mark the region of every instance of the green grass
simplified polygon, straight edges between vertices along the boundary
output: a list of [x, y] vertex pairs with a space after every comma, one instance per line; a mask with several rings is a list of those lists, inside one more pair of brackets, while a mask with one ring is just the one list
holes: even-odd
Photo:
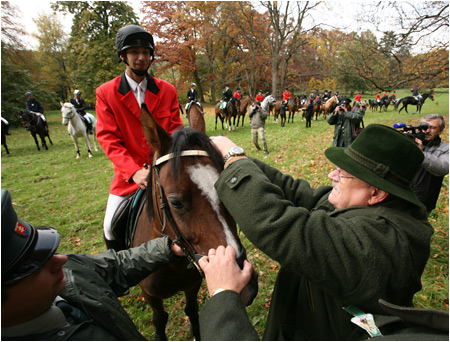
[[[19, 217], [36, 225], [47, 225], [58, 229], [61, 235], [60, 252], [83, 253], [94, 254], [105, 250], [102, 235], [103, 217], [113, 173], [113, 166], [103, 152], [93, 152], [94, 158], [88, 159], [84, 144], [80, 141], [81, 159], [77, 160], [74, 147], [65, 127], [61, 125], [60, 110], [45, 113], [49, 122], [50, 132], [54, 145], [50, 145], [48, 151], [42, 150], [38, 152], [30, 133], [21, 128], [11, 129], [11, 136], [6, 137], [11, 154], [7, 155], [2, 147], [2, 161], [2, 189], [11, 190], [13, 202]], [[286, 173], [308, 180], [314, 187], [329, 183], [327, 176], [334, 166], [324, 157], [324, 150], [331, 146], [334, 127], [327, 124], [323, 118], [312, 122], [312, 128], [306, 130], [304, 121], [297, 115], [294, 124], [290, 123], [283, 128], [270, 117], [266, 125], [266, 137], [270, 153], [266, 156], [252, 145], [248, 116], [243, 126], [230, 133], [219, 126], [215, 131], [213, 105], [206, 105], [207, 135], [226, 135], [246, 150], [247, 154], [262, 160]], [[430, 221], [435, 230], [431, 245], [430, 258], [422, 278], [423, 288], [414, 298], [415, 306], [439, 309], [448, 311], [449, 298], [448, 277], [448, 197], [448, 175], [444, 181], [436, 210], [431, 214]], [[248, 308], [249, 315], [261, 336], [265, 325], [272, 291], [278, 269], [278, 264], [256, 249], [241, 232], [240, 237], [248, 252], [249, 258], [260, 275], [259, 280], [260, 290], [254, 304]], [[427, 100], [422, 110], [422, 115], [407, 115], [404, 111], [399, 116], [390, 106], [387, 112], [367, 112], [364, 120], [366, 126], [371, 123], [379, 123], [391, 126], [398, 121], [417, 125], [421, 116], [431, 113], [440, 113], [449, 121], [449, 98], [448, 89], [437, 89], [435, 101]], [[139, 287], [131, 289], [130, 294], [120, 299], [143, 335], [149, 339], [153, 339], [153, 328], [150, 323], [152, 314], [140, 295]], [[184, 311], [184, 299], [181, 294], [165, 301], [170, 317], [167, 329], [168, 338], [174, 340], [190, 340], [189, 323]], [[207, 300], [206, 290], [202, 289], [198, 296], [201, 303]], [[397, 97], [411, 95], [406, 91], [397, 91]], [[375, 94], [364, 94], [363, 99], [375, 99]], [[442, 140], [448, 142], [448, 123]], [[410, 114], [414, 111], [414, 107], [410, 107]]]

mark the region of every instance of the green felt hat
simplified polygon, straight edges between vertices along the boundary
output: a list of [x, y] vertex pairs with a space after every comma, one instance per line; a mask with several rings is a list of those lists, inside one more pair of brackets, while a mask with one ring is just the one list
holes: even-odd
[[354, 176], [369, 184], [405, 200], [418, 206], [423, 206], [411, 188], [412, 182], [424, 159], [423, 153], [413, 140], [404, 134], [394, 129], [384, 125], [376, 124], [371, 124], [366, 127], [349, 147], [334, 147], [328, 148], [325, 152], [326, 157], [336, 165]]
[[30, 224], [19, 219], [13, 207], [10, 192], [6, 190], [2, 190], [1, 195], [1, 228], [2, 232], [1, 237], [1, 282], [2, 286], [10, 286], [14, 284], [38, 270], [50, 259], [55, 252], [59, 244], [60, 238], [58, 232], [54, 229], [45, 227], [35, 228]]

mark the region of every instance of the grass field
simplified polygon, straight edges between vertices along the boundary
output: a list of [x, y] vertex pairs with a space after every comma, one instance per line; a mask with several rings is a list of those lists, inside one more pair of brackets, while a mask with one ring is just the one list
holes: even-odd
[[[38, 152], [30, 134], [22, 128], [11, 129], [7, 141], [11, 154], [7, 156], [2, 146], [1, 173], [2, 189], [10, 189], [15, 208], [20, 218], [36, 225], [47, 225], [58, 229], [61, 235], [60, 252], [96, 254], [105, 251], [102, 235], [102, 224], [105, 207], [114, 168], [102, 150], [93, 153], [95, 157], [89, 160], [84, 146], [80, 140], [81, 159], [77, 160], [75, 150], [66, 128], [61, 123], [61, 112], [57, 110], [46, 113], [53, 142], [49, 149]], [[251, 141], [249, 120], [246, 116], [244, 126], [230, 133], [220, 127], [214, 130], [214, 110], [212, 105], [206, 105], [207, 135], [226, 135], [246, 150], [247, 154], [260, 159], [288, 174], [308, 180], [313, 187], [329, 183], [327, 176], [334, 166], [324, 157], [324, 150], [331, 146], [334, 127], [327, 124], [324, 118], [312, 122], [312, 127], [306, 130], [304, 121], [297, 115], [294, 122], [283, 128], [270, 117], [266, 125], [266, 136], [270, 153], [266, 155], [255, 149]], [[432, 239], [430, 258], [422, 279], [423, 287], [414, 298], [415, 306], [449, 311], [448, 267], [449, 214], [448, 203], [448, 175], [444, 180], [436, 210], [431, 214], [430, 221], [436, 231]], [[261, 336], [265, 325], [271, 294], [279, 265], [258, 250], [241, 234], [241, 238], [251, 261], [259, 274], [260, 291], [253, 305], [248, 308], [248, 314]], [[427, 100], [422, 109], [422, 115], [408, 115], [403, 111], [400, 116], [390, 107], [387, 112], [366, 112], [364, 120], [366, 126], [371, 123], [380, 123], [390, 126], [398, 122], [417, 124], [421, 116], [431, 113], [440, 113], [447, 119], [447, 125], [442, 138], [448, 143], [449, 96], [448, 89], [437, 89], [435, 101]], [[153, 339], [153, 328], [150, 324], [152, 312], [139, 295], [139, 287], [131, 289], [130, 294], [121, 298], [122, 302], [138, 327], [147, 339]], [[190, 340], [188, 320], [184, 313], [184, 298], [180, 295], [165, 301], [169, 313], [168, 338], [172, 340]], [[202, 289], [198, 296], [201, 303], [207, 300], [206, 289]], [[363, 99], [375, 99], [375, 94], [363, 95]], [[410, 93], [398, 91], [397, 97], [410, 95]], [[409, 107], [410, 114], [416, 107]]]

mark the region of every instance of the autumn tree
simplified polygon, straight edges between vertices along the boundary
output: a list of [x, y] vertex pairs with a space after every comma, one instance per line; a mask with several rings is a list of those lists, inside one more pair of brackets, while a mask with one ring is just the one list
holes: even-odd
[[68, 79], [68, 73], [67, 62], [68, 58], [67, 45], [67, 38], [60, 21], [55, 15], [45, 16], [47, 15], [40, 15], [34, 21], [38, 28], [38, 32], [35, 36], [39, 43], [40, 62], [42, 65], [41, 71], [43, 79], [51, 86], [51, 90], [58, 94], [59, 100], [63, 101], [70, 96], [70, 85]]
[[200, 98], [203, 103], [204, 101], [202, 84], [204, 80], [200, 76], [200, 60], [203, 56], [202, 49], [202, 26], [204, 23], [201, 9], [197, 7], [198, 4], [194, 2], [162, 2], [147, 2], [143, 4], [142, 11], [144, 15], [143, 21], [143, 25], [147, 31], [152, 33], [157, 40], [156, 47], [156, 60], [158, 64], [158, 72], [161, 73], [165, 70], [172, 69], [176, 66], [177, 77], [170, 82], [175, 84], [177, 89], [188, 89], [193, 80], [197, 84]]
[[315, 25], [307, 28], [304, 22], [306, 18], [315, 7], [318, 6], [319, 2], [302, 1], [290, 2], [279, 2], [263, 1], [262, 5], [267, 9], [269, 17], [269, 21], [272, 31], [269, 37], [271, 46], [272, 66], [272, 94], [279, 95], [284, 88], [290, 60], [300, 47], [306, 43], [305, 37], [308, 32], [315, 29]]
[[241, 66], [240, 71], [247, 81], [248, 92], [252, 97], [256, 96], [257, 89], [262, 88], [267, 88], [264, 81], [266, 78], [265, 72], [270, 64], [269, 54], [267, 52], [269, 48], [266, 38], [269, 34], [269, 30], [266, 24], [267, 20], [267, 15], [259, 13], [254, 7], [252, 3], [246, 2], [231, 2], [224, 14], [231, 19], [234, 29], [234, 35], [230, 37], [236, 47], [236, 49]]
[[23, 43], [23, 38], [27, 35], [19, 22], [20, 16], [20, 12], [16, 6], [8, 1], [1, 1], [1, 30], [2, 34], [1, 41], [1, 115], [8, 120], [12, 124], [19, 121], [15, 115], [16, 111], [25, 109], [25, 103], [26, 101], [25, 92], [32, 91], [46, 109], [52, 108], [52, 104], [56, 103], [56, 95], [47, 89], [48, 84], [39, 77], [39, 73], [41, 65], [36, 54]]
[[115, 40], [118, 29], [128, 24], [138, 24], [137, 17], [131, 6], [122, 1], [57, 1], [51, 5], [55, 11], [67, 12], [73, 14], [73, 19], [68, 47], [68, 63], [70, 70], [70, 78], [72, 90], [77, 88], [81, 90], [88, 105], [94, 106], [96, 88], [105, 82], [120, 74], [125, 69], [119, 63], [120, 59], [117, 55], [115, 47]]

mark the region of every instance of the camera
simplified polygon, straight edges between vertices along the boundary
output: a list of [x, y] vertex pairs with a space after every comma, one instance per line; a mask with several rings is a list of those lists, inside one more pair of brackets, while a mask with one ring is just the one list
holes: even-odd
[[425, 122], [422, 123], [416, 126], [406, 124], [402, 123], [397, 123], [393, 125], [393, 128], [397, 129], [402, 128], [402, 131], [408, 136], [413, 139], [417, 138], [423, 142], [425, 139], [425, 131], [429, 129], [429, 124]]

